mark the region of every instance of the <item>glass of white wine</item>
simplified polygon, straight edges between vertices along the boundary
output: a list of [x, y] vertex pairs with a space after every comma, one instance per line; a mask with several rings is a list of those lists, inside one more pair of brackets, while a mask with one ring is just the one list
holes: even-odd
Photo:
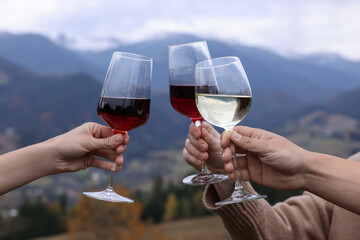
[[[233, 127], [241, 121], [246, 116], [250, 109], [252, 97], [250, 85], [244, 69], [238, 57], [222, 57], [204, 61], [197, 64], [195, 70], [195, 95], [197, 108], [204, 119], [211, 124], [222, 128], [226, 131], [232, 131]], [[253, 200], [267, 197], [264, 195], [255, 195], [247, 192], [240, 183], [239, 177], [236, 173], [236, 179], [235, 188], [233, 194], [228, 198], [215, 204], [221, 205]], [[236, 161], [236, 157], [246, 157], [246, 154], [233, 154], [232, 158], [235, 169], [237, 169]], [[235, 147], [231, 144], [231, 148]]]

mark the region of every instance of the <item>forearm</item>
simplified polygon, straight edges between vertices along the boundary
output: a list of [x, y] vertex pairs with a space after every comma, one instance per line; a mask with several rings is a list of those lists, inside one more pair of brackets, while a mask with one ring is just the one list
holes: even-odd
[[360, 206], [359, 202], [360, 190], [360, 163], [328, 155], [316, 153], [310, 153], [306, 160], [307, 164], [304, 175], [305, 183], [304, 189], [313, 193], [339, 206], [356, 213], [360, 215]]
[[48, 147], [47, 144], [42, 143], [33, 145], [14, 151], [4, 154], [0, 156], [0, 195], [1, 195], [14, 189], [37, 179], [55, 172], [54, 164], [51, 159], [47, 150]]

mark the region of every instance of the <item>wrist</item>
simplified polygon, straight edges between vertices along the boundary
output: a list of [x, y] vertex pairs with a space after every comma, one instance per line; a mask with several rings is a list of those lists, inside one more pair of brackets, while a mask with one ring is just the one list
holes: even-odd
[[326, 167], [327, 164], [332, 164], [329, 162], [324, 162], [324, 159], [328, 159], [325, 154], [318, 153], [314, 152], [308, 152], [307, 156], [306, 154], [304, 169], [303, 176], [303, 185], [302, 189], [308, 191], [313, 192], [314, 183], [316, 185], [325, 177], [327, 171], [323, 171]]
[[46, 141], [31, 146], [31, 151], [38, 157], [33, 161], [37, 161], [36, 165], [38, 166], [41, 171], [42, 176], [41, 177], [58, 173], [57, 168], [57, 162], [55, 157], [52, 153], [54, 152], [53, 149], [54, 148], [50, 142]]

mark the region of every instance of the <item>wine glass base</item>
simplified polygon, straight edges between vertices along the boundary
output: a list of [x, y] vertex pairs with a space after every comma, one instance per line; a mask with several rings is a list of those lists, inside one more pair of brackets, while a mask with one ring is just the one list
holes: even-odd
[[124, 197], [118, 194], [112, 190], [107, 190], [107, 189], [102, 191], [96, 192], [83, 192], [83, 193], [85, 196], [99, 200], [107, 201], [111, 202], [122, 203], [133, 203], [134, 201], [134, 200]]
[[213, 173], [209, 174], [202, 174], [201, 173], [197, 174], [191, 175], [183, 179], [182, 182], [187, 185], [195, 186], [202, 185], [206, 185], [220, 182], [225, 180], [228, 179], [228, 176], [223, 174], [217, 174]]
[[219, 206], [229, 204], [237, 203], [254, 200], [258, 199], [265, 198], [268, 196], [266, 195], [257, 195], [251, 194], [245, 191], [237, 193], [234, 193], [228, 198], [219, 202], [215, 203], [216, 206]]

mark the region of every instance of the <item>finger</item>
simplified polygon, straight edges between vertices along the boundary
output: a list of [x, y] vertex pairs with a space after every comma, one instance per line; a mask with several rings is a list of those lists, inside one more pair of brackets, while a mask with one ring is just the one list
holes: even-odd
[[118, 155], [123, 154], [126, 152], [127, 148], [127, 146], [123, 145], [121, 145], [117, 147], [116, 150], [115, 150]]
[[116, 158], [118, 154], [115, 152], [113, 151], [115, 150], [109, 150], [99, 149], [95, 151], [95, 155], [102, 158], [105, 158], [111, 161], [115, 161]]
[[192, 138], [199, 139], [201, 136], [201, 125], [200, 127], [196, 127], [194, 123], [191, 123], [189, 130], [189, 137], [190, 135], [194, 137]]
[[233, 173], [235, 169], [233, 164], [230, 162], [229, 163], [225, 163], [224, 167], [225, 171], [229, 174], [232, 174]]
[[94, 149], [114, 149], [123, 143], [124, 136], [121, 134], [117, 134], [115, 135], [110, 137], [104, 138], [93, 138], [91, 142], [93, 145]]
[[96, 158], [94, 158], [91, 162], [90, 166], [93, 167], [110, 171], [120, 171], [122, 167], [122, 166], [102, 159]]
[[200, 171], [201, 169], [202, 161], [196, 158], [192, 155], [184, 148], [183, 151], [183, 156], [186, 162], [190, 165], [196, 169]]
[[235, 169], [233, 164], [232, 163], [228, 163], [224, 165], [224, 168], [227, 173], [230, 180], [234, 181], [236, 180], [235, 173]]
[[122, 166], [124, 162], [123, 155], [117, 155], [115, 159], [115, 163], [120, 166]]
[[265, 140], [274, 137], [276, 134], [260, 129], [243, 126], [235, 126], [233, 129], [233, 130], [243, 136], [252, 137], [252, 138], [261, 139]]
[[220, 144], [223, 149], [229, 147], [230, 145], [230, 133], [228, 131], [224, 131], [221, 135]]
[[204, 139], [208, 146], [219, 146], [220, 144], [220, 136], [218, 132], [213, 128], [212, 127], [211, 125], [207, 124], [210, 127], [202, 126], [201, 133], [201, 138]]
[[226, 164], [231, 163], [232, 159], [232, 154], [230, 148], [225, 148], [222, 155], [222, 159], [225, 165]]
[[[196, 148], [203, 152], [207, 151], [208, 147], [208, 145], [203, 139], [199, 138], [195, 138], [193, 135], [189, 134], [187, 139], [190, 144], [191, 144]], [[186, 141], [185, 143], [187, 143]]]
[[194, 146], [188, 138], [185, 143], [185, 147], [187, 151], [188, 151], [190, 155], [195, 156], [193, 157], [201, 161], [206, 160], [208, 156], [208, 154], [200, 149]]
[[239, 167], [235, 169], [234, 165], [231, 163], [227, 163], [229, 164], [225, 164], [225, 170], [228, 174], [229, 178], [233, 181], [237, 180], [236, 179], [235, 176], [235, 172], [239, 179], [239, 180], [244, 181], [248, 181], [250, 180], [250, 176], [249, 172], [247, 168], [241, 168]]
[[96, 138], [102, 138], [109, 137], [114, 135], [111, 128], [110, 127], [95, 123], [85, 123], [84, 125], [89, 129], [92, 135]]
[[212, 136], [216, 139], [220, 139], [220, 134], [216, 131], [212, 125], [206, 122], [203, 122], [202, 125], [202, 130], [205, 129], [208, 133], [208, 134]]
[[130, 139], [130, 137], [128, 133], [124, 135], [123, 136], [123, 144], [126, 145], [129, 143]]
[[264, 141], [256, 138], [245, 136], [239, 134], [235, 131], [234, 130], [231, 134], [231, 142], [237, 147], [244, 150], [249, 151], [260, 153], [266, 150], [266, 145]]

